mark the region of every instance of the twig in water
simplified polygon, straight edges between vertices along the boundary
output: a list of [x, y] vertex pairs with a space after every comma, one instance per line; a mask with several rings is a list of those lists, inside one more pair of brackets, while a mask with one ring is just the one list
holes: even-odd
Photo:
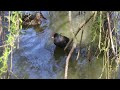
[[84, 30], [82, 30], [80, 42], [78, 52], [76, 59], [77, 61], [79, 59], [80, 53], [80, 49], [82, 41], [83, 34]]
[[87, 20], [83, 23], [82, 23], [80, 28], [78, 28], [77, 32], [76, 32], [74, 37], [69, 41], [64, 49], [65, 51], [67, 48], [72, 42], [75, 37], [84, 26], [89, 22], [94, 15], [96, 13], [93, 13], [88, 20]]
[[68, 73], [68, 68], [69, 60], [76, 46], [76, 44], [73, 44], [72, 49], [70, 51], [66, 60], [65, 70], [65, 74], [64, 79], [67, 79]]
[[77, 40], [77, 39], [74, 33], [72, 26], [72, 12], [70, 10], [68, 16], [69, 14], [69, 18], [70, 28], [70, 31], [73, 37], [75, 37], [76, 42]]
[[101, 19], [102, 21], [101, 17], [102, 19], [102, 11], [100, 11], [100, 31], [99, 38], [99, 42], [98, 46], [100, 50], [101, 48], [101, 35], [102, 31], [101, 28], [102, 24], [101, 26], [102, 22]]
[[[19, 16], [17, 14], [17, 19], [18, 17], [17, 22], [17, 28], [19, 31], [20, 33], [19, 27], [20, 23], [19, 22]], [[19, 32], [18, 34], [17, 38], [18, 36], [17, 43], [17, 49], [19, 49]]]
[[91, 52], [91, 46], [88, 47], [87, 59], [90, 63], [91, 59], [92, 56], [90, 55], [92, 55]]
[[115, 56], [115, 51], [113, 41], [112, 36], [111, 25], [110, 24], [109, 13], [107, 11], [107, 14], [108, 26], [109, 35], [111, 43], [113, 53]]

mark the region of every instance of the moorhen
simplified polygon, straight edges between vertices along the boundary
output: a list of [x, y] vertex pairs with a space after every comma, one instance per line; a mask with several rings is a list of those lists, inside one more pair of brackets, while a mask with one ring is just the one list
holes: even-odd
[[54, 39], [54, 43], [57, 47], [64, 48], [65, 48], [65, 47], [69, 41], [69, 38], [68, 38], [57, 33], [54, 33], [52, 37]]

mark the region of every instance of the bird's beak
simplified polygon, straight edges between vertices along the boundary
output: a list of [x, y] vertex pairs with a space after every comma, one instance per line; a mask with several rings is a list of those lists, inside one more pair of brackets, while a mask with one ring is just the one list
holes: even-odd
[[55, 35], [54, 31], [51, 36], [52, 39], [54, 39], [54, 33]]

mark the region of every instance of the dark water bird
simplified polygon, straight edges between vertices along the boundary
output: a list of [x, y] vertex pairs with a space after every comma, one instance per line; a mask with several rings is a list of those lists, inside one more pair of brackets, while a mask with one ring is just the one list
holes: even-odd
[[54, 39], [54, 43], [57, 47], [64, 48], [67, 44], [69, 42], [69, 38], [68, 38], [65, 36], [60, 35], [62, 34], [54, 33], [52, 37]]

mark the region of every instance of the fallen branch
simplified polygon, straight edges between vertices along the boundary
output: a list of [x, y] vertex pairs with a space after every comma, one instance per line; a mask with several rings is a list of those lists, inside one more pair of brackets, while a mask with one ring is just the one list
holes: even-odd
[[90, 18], [83, 23], [80, 28], [79, 27], [73, 38], [69, 41], [64, 49], [65, 50], [66, 50], [68, 46], [72, 43], [73, 40], [79, 32], [90, 20], [95, 14], [95, 13], [91, 15]]
[[69, 60], [76, 46], [76, 44], [73, 44], [72, 49], [70, 51], [66, 60], [65, 70], [65, 74], [64, 79], [67, 79], [68, 73], [68, 68]]

